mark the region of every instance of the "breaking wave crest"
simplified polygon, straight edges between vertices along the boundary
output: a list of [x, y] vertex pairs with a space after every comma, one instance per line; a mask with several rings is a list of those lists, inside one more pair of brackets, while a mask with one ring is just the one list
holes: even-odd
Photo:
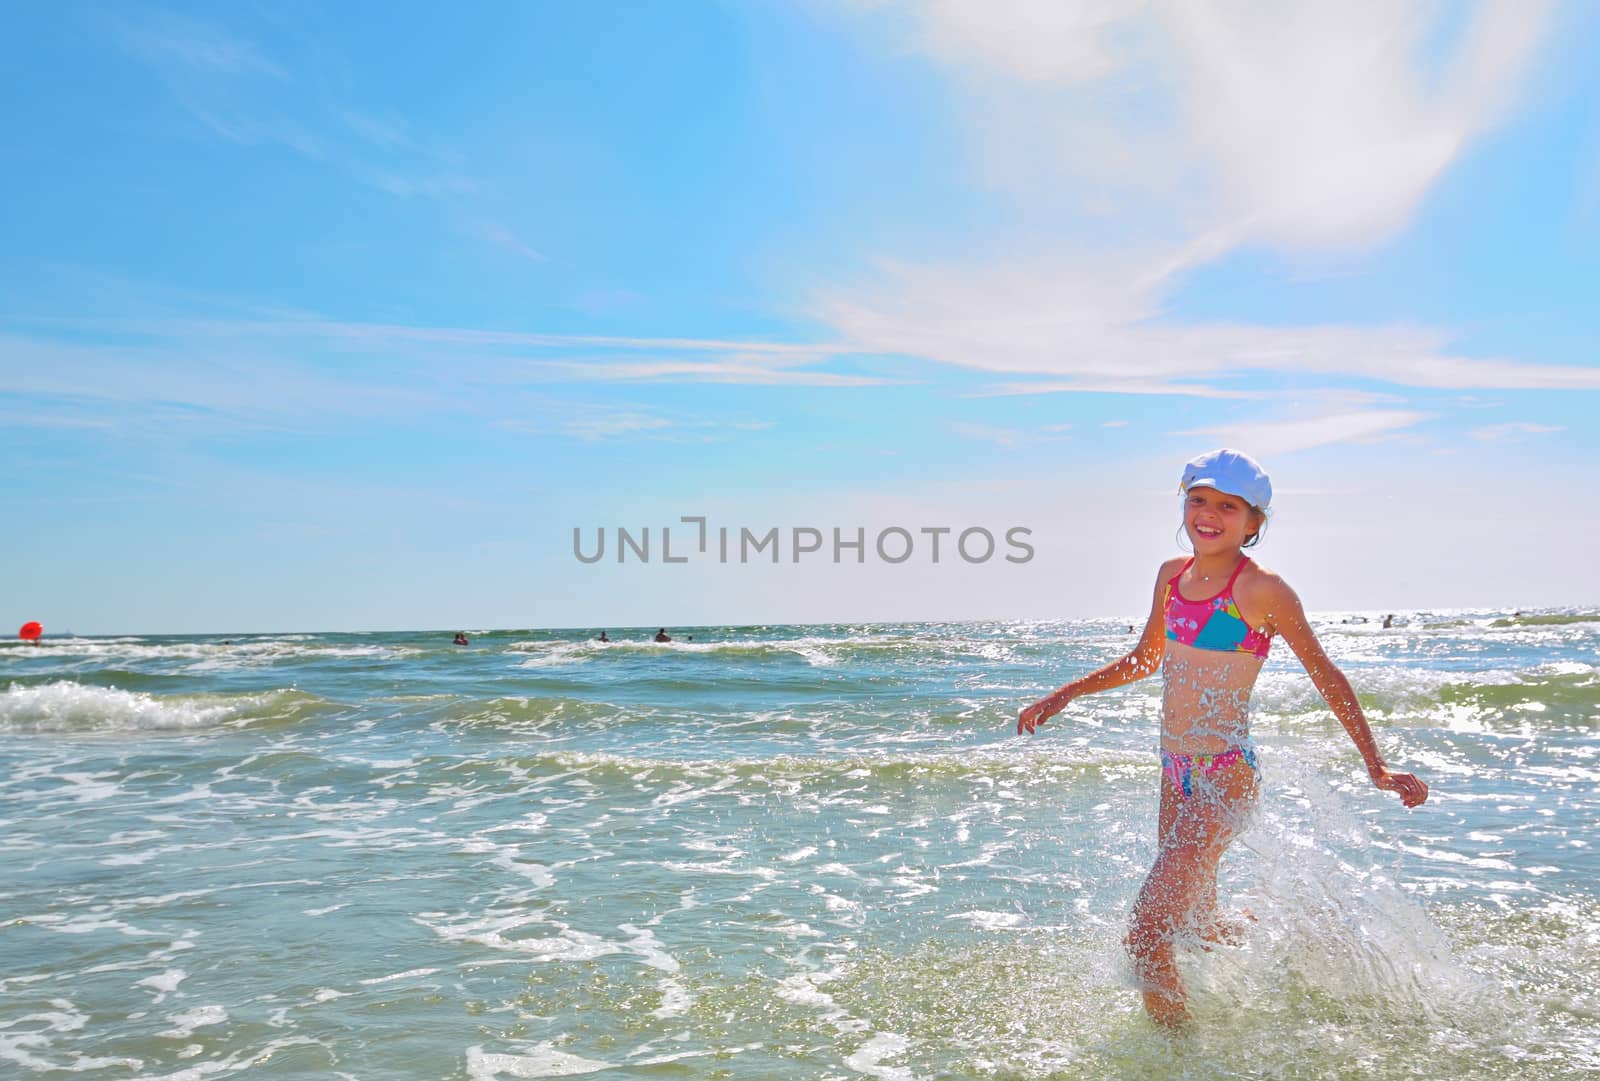
[[34, 733], [192, 732], [259, 724], [291, 724], [329, 704], [317, 696], [287, 689], [240, 695], [203, 694], [167, 697], [109, 687], [90, 686], [71, 681], [59, 681], [33, 686], [12, 685], [0, 697], [0, 732]]

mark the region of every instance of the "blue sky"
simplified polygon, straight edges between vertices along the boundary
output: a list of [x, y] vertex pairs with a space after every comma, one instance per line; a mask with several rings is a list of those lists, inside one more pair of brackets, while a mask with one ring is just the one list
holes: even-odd
[[[1262, 561], [1283, 571], [1315, 611], [1600, 602], [1589, 574], [1600, 384], [1593, 306], [1600, 269], [1600, 90], [1592, 10], [1580, 4], [912, 3], [814, 0], [788, 4], [476, 4], [450, 13], [409, 5], [20, 4], [8, 8], [0, 91], [14, 104], [0, 148], [0, 469], [13, 546], [0, 612], [80, 633], [1141, 616], [1157, 562], [1175, 551], [1175, 486], [1184, 459], [1221, 443], [1249, 449], [1272, 470], [1280, 494]], [[584, 565], [573, 557], [573, 530], [674, 528], [674, 550], [694, 514], [737, 530], [1031, 529], [1032, 561], [807, 562]]]

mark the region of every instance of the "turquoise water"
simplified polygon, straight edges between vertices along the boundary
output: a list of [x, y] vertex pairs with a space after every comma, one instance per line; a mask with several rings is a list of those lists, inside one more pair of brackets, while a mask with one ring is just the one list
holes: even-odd
[[1600, 1073], [1600, 615], [1404, 612], [1394, 630], [1330, 615], [1317, 630], [1362, 697], [1389, 760], [1431, 782], [1431, 801], [1412, 813], [1368, 785], [1354, 749], [1281, 644], [1263, 671], [1252, 717], [1266, 779], [1259, 816], [1222, 865], [1224, 903], [1251, 916], [1243, 944], [1185, 953], [1195, 1030], [1174, 1041], [1145, 1020], [1118, 941], [1153, 848], [1159, 684], [1154, 680], [1079, 702], [1032, 740], [1013, 735], [1018, 707], [1129, 648], [1126, 622], [676, 628], [680, 642], [591, 643], [582, 632], [497, 631], [452, 648], [449, 633], [70, 638], [0, 650], [0, 1074], [121, 1078], [516, 1078], [581, 1075], [700, 1078], [1575, 1077]]

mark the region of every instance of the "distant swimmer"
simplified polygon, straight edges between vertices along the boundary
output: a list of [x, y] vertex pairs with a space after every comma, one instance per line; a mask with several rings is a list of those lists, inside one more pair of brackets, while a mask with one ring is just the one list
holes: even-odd
[[612, 641], [608, 638], [606, 630], [602, 630], [599, 635], [597, 641], [605, 643]]
[[469, 640], [463, 632], [458, 632], [453, 639], [453, 644], [459, 646], [470, 645]]
[[666, 634], [664, 627], [658, 630], [658, 632], [654, 638], [653, 641], [657, 643], [665, 643], [673, 641], [670, 636]]
[[1394, 615], [1389, 614], [1384, 617], [1382, 624], [1383, 629], [1391, 629], [1393, 625]]

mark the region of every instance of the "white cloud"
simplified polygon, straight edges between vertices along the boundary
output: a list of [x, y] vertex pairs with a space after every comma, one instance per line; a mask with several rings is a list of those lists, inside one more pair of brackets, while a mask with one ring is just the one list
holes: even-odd
[[1056, 381], [1002, 384], [995, 393], [1086, 391], [1228, 397], [1246, 395], [1220, 380], [1258, 372], [1312, 373], [1431, 388], [1600, 389], [1597, 370], [1454, 355], [1448, 332], [1424, 327], [1268, 326], [1181, 323], [1164, 315], [1184, 274], [1250, 244], [1297, 252], [1374, 246], [1403, 229], [1428, 191], [1477, 139], [1506, 117], [1547, 28], [1551, 3], [1486, 0], [1455, 20], [1456, 9], [1368, 0], [1286, 4], [1264, 0], [1158, 0], [1073, 4], [1023, 0], [891, 4], [906, 37], [947, 70], [971, 135], [973, 168], [1030, 227], [1027, 236], [991, 239], [1006, 256], [916, 264], [884, 260], [871, 279], [825, 287], [812, 311], [854, 350], [918, 357], [960, 367]]
[[562, 426], [565, 434], [588, 441], [660, 431], [672, 427], [671, 422], [659, 417], [630, 413], [575, 418], [565, 421]]
[[1348, 442], [1367, 443], [1376, 442], [1431, 418], [1429, 414], [1411, 411], [1366, 410], [1287, 420], [1235, 424], [1187, 430], [1175, 434], [1211, 436], [1220, 444], [1244, 448], [1254, 455], [1264, 457]]
[[1165, 283], [1163, 270], [1109, 260], [1096, 266], [1085, 259], [1079, 265], [892, 267], [876, 284], [852, 286], [820, 297], [815, 314], [843, 336], [843, 347], [857, 352], [905, 355], [998, 374], [1066, 378], [1071, 381], [1009, 382], [990, 389], [994, 393], [1066, 392], [1151, 393], [1221, 398], [1254, 396], [1259, 392], [1226, 386], [1221, 380], [1264, 371], [1354, 377], [1401, 385], [1433, 388], [1600, 389], [1600, 370], [1453, 356], [1444, 332], [1417, 327], [1279, 326], [1214, 323], [1184, 325], [1158, 319], [1159, 295]]
[[110, 24], [112, 32], [126, 50], [156, 64], [182, 68], [197, 72], [239, 76], [264, 76], [286, 82], [289, 76], [281, 67], [262, 54], [255, 44], [230, 34], [216, 26], [172, 12], [155, 11], [141, 13], [137, 22], [117, 18]]
[[[212, 432], [333, 430], [351, 422], [470, 418], [508, 430], [593, 441], [628, 437], [698, 442], [773, 428], [772, 420], [685, 415], [659, 416], [646, 404], [597, 404], [547, 392], [552, 383], [610, 383], [679, 377], [770, 385], [826, 385], [875, 382], [865, 377], [788, 367], [829, 357], [776, 345], [769, 356], [751, 341], [637, 339], [501, 334], [446, 328], [376, 328], [293, 318], [284, 320], [113, 320], [68, 323], [74, 338], [114, 330], [116, 341], [98, 344], [8, 333], [0, 320], [0, 394], [23, 403], [8, 415], [17, 426], [115, 430], [144, 437], [179, 439]], [[597, 340], [614, 353], [629, 345], [646, 352], [671, 341], [687, 352], [727, 350], [729, 363], [652, 359], [640, 362], [544, 361], [527, 357], [536, 345], [575, 351]], [[348, 363], [352, 350], [381, 358], [380, 363]]]
[[[1391, 235], [1408, 221], [1421, 198], [1476, 137], [1502, 116], [1539, 39], [1549, 6], [1541, 3], [1485, 3], [1469, 14], [1462, 40], [1442, 63], [1447, 76], [1436, 78], [1426, 51], [1439, 21], [1427, 7], [1375, 0], [1328, 3], [1173, 3], [1167, 23], [1181, 66], [1178, 83], [1183, 126], [1199, 162], [1216, 183], [1217, 208], [1239, 237], [1291, 248], [1363, 247]], [[1483, 49], [1484, 36], [1498, 34], [1498, 49]]]
[[497, 222], [489, 222], [482, 225], [480, 232], [482, 236], [492, 244], [530, 261], [543, 262], [548, 259], [545, 255], [530, 245], [508, 226]]
[[961, 421], [952, 424], [951, 428], [958, 436], [973, 440], [992, 443], [1001, 447], [1013, 447], [1066, 440], [1072, 438], [1066, 433], [1073, 427], [1069, 424], [1050, 425], [1035, 429], [997, 426]]
[[[193, 119], [220, 138], [244, 146], [282, 146], [310, 160], [329, 166], [356, 182], [401, 199], [419, 197], [448, 204], [485, 194], [486, 184], [467, 174], [457, 156], [408, 136], [403, 123], [372, 112], [336, 105], [319, 97], [321, 81], [296, 79], [293, 65], [271, 58], [255, 43], [216, 24], [170, 13], [157, 13], [134, 22], [114, 16], [104, 25], [123, 50], [145, 63], [170, 92], [175, 102]], [[505, 246], [492, 236], [488, 241]]]
[[918, 5], [923, 47], [949, 64], [1004, 71], [1024, 80], [1051, 83], [1081, 83], [1107, 77], [1120, 65], [1113, 36], [1119, 25], [1138, 15], [1149, 4], [1124, 0], [1081, 0], [1068, 4], [1053, 0], [921, 0]]
[[416, 150], [416, 143], [407, 135], [405, 121], [395, 117], [381, 117], [351, 109], [340, 110], [339, 115], [349, 129], [367, 141], [385, 149]]
[[1185, 396], [1212, 399], [1249, 399], [1265, 397], [1265, 392], [1228, 390], [1201, 384], [1162, 382], [1077, 380], [1070, 382], [1022, 382], [998, 384], [972, 396], [1010, 396], [1040, 394], [1071, 393], [1177, 396]]
[[1515, 438], [1519, 436], [1545, 434], [1565, 430], [1560, 427], [1528, 422], [1509, 422], [1474, 429], [1469, 433], [1473, 438], [1483, 441], [1495, 441]]
[[621, 363], [605, 361], [539, 361], [537, 367], [549, 373], [559, 373], [567, 378], [587, 382], [647, 382], [677, 380], [694, 382], [757, 385], [858, 387], [889, 384], [895, 381], [880, 378], [810, 370], [790, 370], [763, 363], [752, 363], [735, 355], [708, 360], [656, 359], [635, 363]]
[[1157, 197], [1165, 221], [1185, 224], [1190, 238], [1214, 234], [1226, 248], [1256, 239], [1288, 247], [1342, 247], [1376, 241], [1404, 224], [1420, 197], [1470, 144], [1505, 115], [1550, 21], [1550, 0], [1485, 0], [1466, 13], [1454, 38], [1448, 32], [1458, 8], [1367, 0], [1284, 4], [1275, 0], [940, 0], [897, 3], [909, 40], [949, 70], [969, 112], [980, 174], [998, 186], [1047, 201], [1064, 179], [1090, 183], [1073, 194], [1088, 206], [1126, 205], [1127, 188]]

